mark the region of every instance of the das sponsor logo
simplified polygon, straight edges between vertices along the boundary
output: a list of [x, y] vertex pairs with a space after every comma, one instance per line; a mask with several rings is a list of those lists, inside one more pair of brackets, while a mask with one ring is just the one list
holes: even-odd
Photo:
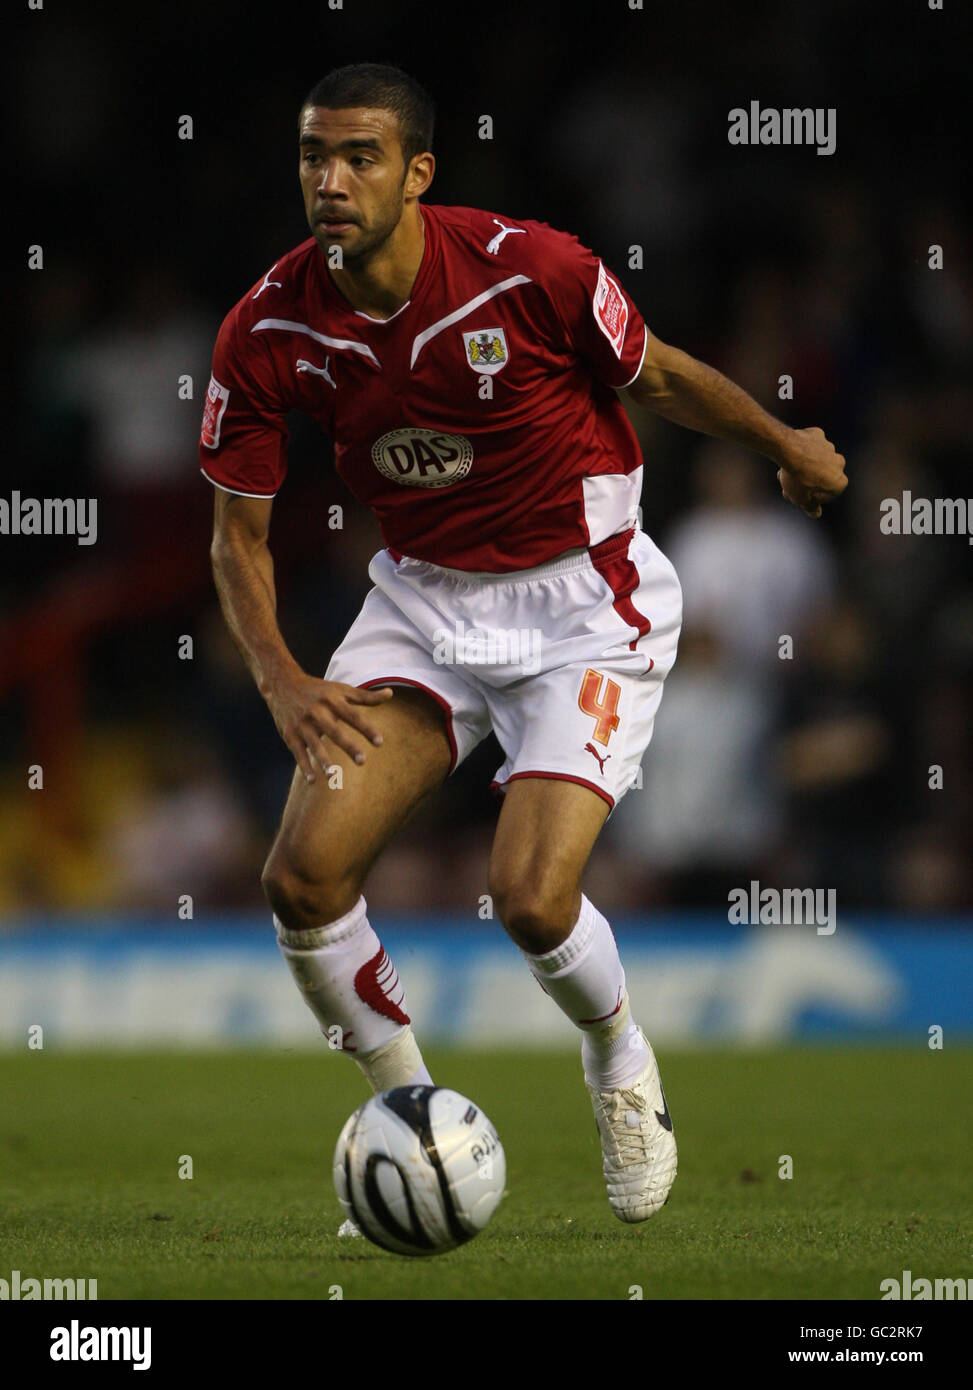
[[408, 426], [389, 431], [376, 440], [371, 449], [372, 460], [382, 475], [401, 485], [433, 488], [447, 486], [460, 480], [469, 473], [473, 459], [472, 443], [464, 437], [425, 428]]

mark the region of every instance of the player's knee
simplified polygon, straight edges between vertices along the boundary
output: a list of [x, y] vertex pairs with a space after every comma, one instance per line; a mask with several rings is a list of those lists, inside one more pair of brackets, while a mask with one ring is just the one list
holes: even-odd
[[520, 948], [532, 954], [543, 954], [561, 944], [570, 932], [576, 914], [573, 910], [574, 891], [561, 883], [529, 883], [495, 880], [491, 888], [495, 910], [507, 932]]
[[309, 930], [335, 920], [351, 910], [360, 895], [361, 885], [351, 871], [339, 871], [322, 866], [312, 869], [293, 857], [285, 848], [275, 847], [265, 865], [261, 880], [264, 893], [275, 915], [284, 926], [291, 930]]

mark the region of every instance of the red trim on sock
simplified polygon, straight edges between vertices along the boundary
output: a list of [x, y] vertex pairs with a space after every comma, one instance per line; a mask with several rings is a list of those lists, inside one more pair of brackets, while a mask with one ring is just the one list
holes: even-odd
[[[391, 968], [391, 961], [381, 944], [376, 954], [359, 969], [354, 978], [354, 987], [357, 994], [362, 1001], [376, 1012], [400, 1024], [409, 1024], [412, 1020], [401, 1008], [389, 999], [378, 979], [378, 975], [388, 964]], [[386, 973], [386, 983], [392, 982], [392, 989], [399, 981], [393, 966], [391, 978]]]
[[618, 995], [618, 1000], [614, 1009], [609, 1013], [598, 1018], [584, 1019], [577, 1020], [578, 1024], [593, 1024], [603, 1022], [615, 1016], [619, 1011], [622, 1006], [623, 989], [620, 985]]

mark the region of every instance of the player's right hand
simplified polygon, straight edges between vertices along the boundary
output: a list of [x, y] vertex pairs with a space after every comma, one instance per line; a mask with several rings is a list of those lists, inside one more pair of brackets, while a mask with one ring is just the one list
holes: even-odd
[[280, 734], [308, 783], [315, 782], [317, 769], [324, 772], [333, 762], [326, 739], [348, 754], [357, 765], [365, 762], [365, 754], [360, 745], [363, 738], [376, 747], [382, 744], [382, 737], [364, 711], [367, 707], [385, 703], [394, 696], [392, 689], [367, 690], [337, 682], [320, 679], [300, 672], [277, 677], [265, 697]]

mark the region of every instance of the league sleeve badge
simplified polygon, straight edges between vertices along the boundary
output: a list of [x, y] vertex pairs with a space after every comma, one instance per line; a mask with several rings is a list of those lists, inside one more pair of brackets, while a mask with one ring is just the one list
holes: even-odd
[[211, 374], [203, 416], [201, 439], [204, 446], [215, 450], [219, 445], [221, 422], [226, 409], [229, 397], [229, 389], [223, 386]]
[[624, 296], [618, 285], [607, 272], [603, 264], [599, 261], [599, 275], [593, 299], [593, 311], [596, 322], [601, 331], [608, 339], [616, 356], [621, 360], [628, 318], [628, 307]]

